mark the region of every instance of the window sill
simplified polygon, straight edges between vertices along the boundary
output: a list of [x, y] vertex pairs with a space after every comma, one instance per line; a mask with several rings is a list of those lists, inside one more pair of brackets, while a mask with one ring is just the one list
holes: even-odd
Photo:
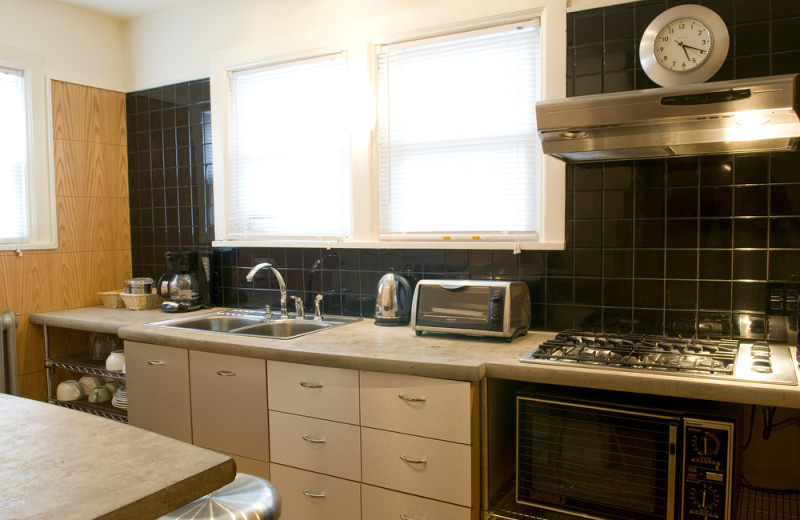
[[313, 240], [291, 241], [282, 240], [278, 241], [258, 240], [216, 240], [212, 242], [212, 247], [227, 248], [254, 247], [286, 247], [340, 249], [446, 249], [499, 250], [509, 249], [514, 251], [518, 246], [520, 250], [565, 250], [565, 242], [523, 242], [517, 243], [509, 241], [478, 241], [456, 240], [426, 241], [382, 241], [378, 242], [360, 241], [349, 241], [345, 242]]

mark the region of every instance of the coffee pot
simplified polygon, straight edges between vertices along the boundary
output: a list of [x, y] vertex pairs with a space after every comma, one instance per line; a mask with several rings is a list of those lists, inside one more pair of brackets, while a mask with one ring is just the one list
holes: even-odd
[[184, 312], [199, 309], [204, 305], [201, 296], [201, 284], [196, 273], [197, 259], [197, 252], [193, 251], [183, 252], [175, 252], [169, 251], [164, 254], [171, 272], [163, 274], [159, 279], [157, 285], [157, 295], [168, 299], [161, 304], [162, 311], [169, 312]]
[[413, 296], [411, 286], [409, 282], [405, 277], [392, 272], [389, 272], [381, 278], [378, 284], [376, 302], [375, 323], [379, 325], [405, 325], [409, 323], [410, 319], [410, 312]]

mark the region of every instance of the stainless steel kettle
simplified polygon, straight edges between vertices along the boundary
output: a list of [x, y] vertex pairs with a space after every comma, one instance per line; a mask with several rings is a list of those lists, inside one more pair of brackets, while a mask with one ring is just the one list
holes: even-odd
[[382, 277], [378, 283], [375, 316], [375, 323], [381, 325], [405, 325], [409, 323], [410, 319], [410, 311], [413, 297], [411, 287], [407, 279], [400, 275], [390, 272]]

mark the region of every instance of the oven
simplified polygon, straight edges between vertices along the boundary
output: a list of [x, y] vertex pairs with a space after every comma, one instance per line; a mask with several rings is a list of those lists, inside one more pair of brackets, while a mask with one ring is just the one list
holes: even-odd
[[543, 398], [540, 394], [521, 393], [517, 398], [517, 438], [516, 503], [584, 518], [610, 520], [730, 520], [733, 505], [736, 420], [732, 417], [696, 416], [677, 410], [622, 406], [599, 402]]

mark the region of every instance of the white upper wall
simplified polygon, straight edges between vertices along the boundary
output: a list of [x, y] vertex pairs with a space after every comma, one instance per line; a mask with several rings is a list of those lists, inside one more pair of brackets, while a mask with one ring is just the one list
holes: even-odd
[[[256, 47], [268, 53], [266, 57], [302, 54], [324, 48], [352, 46], [360, 47], [368, 41], [395, 36], [403, 33], [530, 9], [531, 2], [523, 0], [226, 0], [194, 0], [126, 21], [124, 26], [128, 67], [127, 92], [209, 77], [209, 60], [212, 55], [228, 49]], [[593, 7], [607, 3], [617, 3], [622, 0], [590, 0]], [[572, 0], [573, 9], [586, 0]]]
[[110, 18], [43, 0], [0, 0], [0, 54], [4, 46], [41, 54], [45, 62], [45, 74], [54, 79], [118, 91], [125, 91], [126, 71], [122, 23]]

